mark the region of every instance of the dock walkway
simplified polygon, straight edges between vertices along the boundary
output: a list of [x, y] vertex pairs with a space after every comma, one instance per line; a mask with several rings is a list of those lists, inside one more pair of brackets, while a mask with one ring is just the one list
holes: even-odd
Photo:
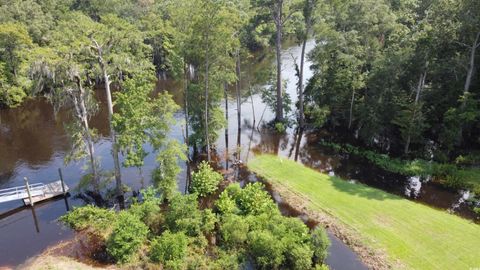
[[[33, 203], [35, 203], [53, 198], [67, 193], [69, 189], [65, 183], [63, 186], [61, 180], [60, 180], [47, 184], [39, 183], [28, 185], [32, 197]], [[0, 189], [0, 203], [12, 201], [17, 200], [23, 200], [25, 205], [29, 205], [30, 203], [28, 192], [26, 186], [20, 186], [4, 189]]]

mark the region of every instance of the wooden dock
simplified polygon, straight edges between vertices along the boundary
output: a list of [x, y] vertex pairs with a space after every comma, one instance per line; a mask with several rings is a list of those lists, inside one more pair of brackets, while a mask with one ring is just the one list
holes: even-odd
[[[43, 186], [42, 194], [41, 194], [34, 196], [32, 194], [32, 200], [34, 204], [42, 201], [51, 199], [56, 197], [61, 196], [67, 193], [69, 189], [69, 188], [65, 183], [62, 187], [62, 182], [63, 181], [60, 180], [47, 184]], [[24, 204], [26, 205], [30, 205], [30, 200], [28, 197], [23, 199]]]

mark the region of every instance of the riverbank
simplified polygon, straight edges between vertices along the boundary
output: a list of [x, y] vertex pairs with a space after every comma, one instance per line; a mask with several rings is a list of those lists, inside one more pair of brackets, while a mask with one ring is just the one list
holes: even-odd
[[48, 256], [38, 256], [30, 260], [24, 264], [15, 269], [26, 270], [71, 270], [69, 269], [83, 270], [116, 269], [112, 267], [107, 268], [103, 267], [98, 267], [90, 266], [84, 263], [78, 262], [73, 259], [68, 257], [60, 256], [46, 255]]
[[322, 141], [321, 140], [320, 144], [331, 148], [340, 153], [352, 154], [363, 158], [387, 171], [407, 176], [414, 176], [433, 177], [435, 181], [449, 188], [456, 189], [468, 189], [472, 191], [476, 194], [480, 194], [480, 168], [473, 167], [469, 168], [468, 167], [464, 168], [460, 167], [455, 164], [445, 163], [439, 163], [420, 159], [410, 160], [404, 160], [397, 158], [393, 158], [385, 154], [377, 153], [373, 151], [359, 148], [349, 144], [340, 144]]
[[480, 258], [476, 252], [480, 238], [480, 226], [456, 216], [361, 184], [355, 184], [312, 170], [292, 161], [264, 154], [248, 162], [249, 169], [256, 173], [272, 185], [274, 189], [294, 206], [300, 207], [310, 214], [315, 214], [322, 223], [329, 225], [333, 232], [351, 246], [369, 266], [382, 269], [390, 267], [412, 269], [468, 269], [480, 266]]

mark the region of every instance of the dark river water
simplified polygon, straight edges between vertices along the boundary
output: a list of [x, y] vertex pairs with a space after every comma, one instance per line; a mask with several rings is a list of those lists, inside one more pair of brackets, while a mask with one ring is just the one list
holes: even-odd
[[[64, 159], [71, 147], [63, 124], [69, 120], [69, 114], [63, 110], [56, 114], [51, 105], [43, 98], [29, 100], [19, 108], [0, 110], [0, 189], [23, 185], [23, 178], [27, 176], [31, 183], [47, 183], [58, 179], [58, 168], [61, 168], [67, 185], [72, 188], [70, 197], [35, 205], [35, 209], [21, 208], [22, 202], [13, 202], [0, 204], [0, 267], [5, 266], [13, 267], [38, 254], [46, 248], [59, 242], [73, 237], [73, 232], [56, 221], [72, 207], [90, 202], [79, 197], [76, 188], [82, 177], [89, 171], [84, 161], [65, 164]], [[443, 189], [423, 179], [408, 178], [388, 173], [354, 157], [336, 153], [318, 143], [323, 137], [322, 133], [297, 135], [293, 129], [288, 129], [286, 134], [278, 135], [263, 127], [263, 124], [273, 119], [274, 115], [261, 100], [260, 95], [251, 89], [261, 88], [263, 84], [253, 79], [261, 69], [271, 68], [274, 62], [271, 53], [264, 57], [255, 57], [242, 64], [242, 90], [245, 97], [242, 107], [241, 130], [237, 125], [237, 114], [233, 91], [229, 101], [229, 114], [228, 133], [220, 130], [221, 135], [215, 145], [214, 156], [225, 175], [234, 175], [236, 144], [240, 145], [240, 158], [244, 164], [257, 153], [270, 153], [292, 158], [298, 155], [299, 162], [323, 172], [340, 176], [346, 179], [361, 182], [439, 208], [446, 209], [466, 217], [472, 217], [471, 211], [462, 203], [463, 193]], [[99, 131], [100, 139], [95, 145], [96, 156], [100, 157], [102, 171], [107, 172], [114, 169], [110, 151], [109, 131], [103, 91], [98, 91], [98, 100], [103, 103], [98, 114], [91, 120], [91, 125]], [[352, 250], [331, 234], [332, 245], [327, 262], [333, 269], [366, 269]], [[122, 181], [136, 192], [149, 184], [151, 171], [156, 167], [154, 154], [147, 155], [141, 175], [136, 168], [122, 168]], [[295, 103], [296, 99], [296, 82], [293, 57], [300, 58], [300, 47], [292, 45], [282, 52], [284, 66], [283, 75], [287, 81], [287, 91]], [[183, 104], [180, 82], [166, 80], [158, 82], [157, 89], [171, 92], [178, 104]], [[183, 142], [182, 127], [183, 114], [179, 111], [176, 116], [180, 123], [172, 127], [171, 136]], [[186, 175], [185, 170], [178, 177], [179, 190], [185, 190]], [[246, 171], [236, 176], [242, 181], [248, 181], [255, 177]], [[307, 43], [307, 52], [313, 48], [314, 41]], [[313, 74], [307, 67], [305, 78], [310, 78]], [[255, 93], [250, 97], [249, 92]]]

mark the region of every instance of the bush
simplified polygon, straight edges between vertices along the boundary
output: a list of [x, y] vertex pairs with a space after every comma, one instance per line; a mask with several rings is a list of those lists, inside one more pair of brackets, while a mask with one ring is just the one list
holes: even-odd
[[202, 223], [202, 212], [198, 209], [197, 194], [182, 195], [177, 192], [171, 199], [169, 205], [165, 214], [165, 221], [168, 229], [173, 232], [178, 232], [183, 231], [187, 235], [193, 237], [199, 235], [201, 231]]
[[214, 263], [211, 265], [211, 269], [216, 269], [220, 270], [227, 269], [241, 269], [240, 267], [239, 260], [239, 256], [238, 254], [233, 252], [229, 253], [221, 250], [219, 250]]
[[215, 204], [216, 208], [220, 214], [228, 214], [237, 213], [240, 211], [239, 210], [233, 197], [229, 195], [228, 191], [224, 190], [216, 201]]
[[221, 241], [222, 245], [229, 249], [240, 248], [244, 246], [247, 239], [247, 235], [249, 231], [249, 226], [248, 222], [246, 222], [245, 218], [237, 215], [228, 215], [223, 217], [220, 227], [219, 232], [220, 230]]
[[278, 209], [268, 193], [264, 189], [264, 184], [257, 182], [252, 184], [250, 183], [246, 185], [236, 197], [237, 204], [242, 212], [247, 215], [250, 214], [256, 215], [264, 213], [278, 212]]
[[161, 236], [156, 238], [153, 240], [150, 252], [150, 259], [154, 262], [162, 263], [166, 269], [181, 269], [184, 263], [184, 260], [187, 254], [188, 241], [188, 237], [182, 232], [176, 233], [172, 233], [169, 231], [165, 231]]
[[283, 255], [285, 247], [280, 240], [276, 238], [270, 231], [264, 230], [259, 230], [257, 231], [253, 231], [248, 234], [248, 251], [250, 255], [253, 259], [258, 267], [262, 269], [273, 269], [277, 268], [282, 265], [284, 261], [284, 257]]
[[106, 238], [109, 233], [113, 227], [115, 220], [115, 212], [110, 210], [99, 208], [91, 205], [87, 205], [76, 209], [61, 217], [61, 221], [65, 223], [70, 227], [75, 230], [80, 231], [78, 230], [92, 229], [94, 233], [95, 233]]
[[316, 265], [320, 265], [324, 263], [328, 255], [328, 250], [330, 246], [330, 240], [327, 233], [325, 229], [321, 227], [316, 227], [311, 234], [311, 241], [313, 249], [313, 258], [314, 262]]
[[201, 229], [203, 233], [207, 234], [212, 232], [215, 228], [215, 224], [216, 224], [218, 220], [216, 215], [215, 214], [211, 209], [206, 209], [202, 211], [202, 220]]
[[160, 210], [160, 199], [156, 195], [156, 189], [151, 188], [141, 191], [144, 201], [140, 203], [133, 203], [127, 211], [136, 216], [144, 223], [148, 226], [151, 231], [157, 234], [160, 234], [161, 225], [163, 222], [163, 216]]
[[289, 269], [302, 270], [307, 270], [312, 268], [312, 258], [313, 252], [311, 248], [307, 245], [304, 244], [302, 245], [297, 244], [286, 248], [286, 254], [285, 256], [289, 266]]
[[118, 215], [117, 221], [112, 233], [107, 242], [107, 251], [117, 262], [122, 263], [131, 262], [146, 239], [149, 231], [147, 226], [143, 223], [142, 223], [138, 217], [126, 211], [121, 211]]
[[219, 173], [214, 171], [206, 161], [199, 164], [198, 171], [192, 174], [192, 181], [190, 191], [193, 193], [197, 193], [199, 197], [204, 197], [214, 193], [218, 188], [219, 183], [223, 180], [223, 176]]

